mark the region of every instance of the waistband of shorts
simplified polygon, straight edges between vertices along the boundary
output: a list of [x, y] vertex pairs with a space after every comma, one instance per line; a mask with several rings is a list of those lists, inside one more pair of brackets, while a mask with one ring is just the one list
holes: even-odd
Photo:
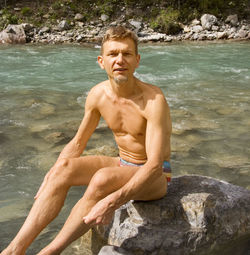
[[144, 164], [145, 163], [141, 164], [138, 164], [130, 162], [127, 161], [121, 158], [120, 159], [120, 166], [143, 166]]
[[[171, 166], [169, 161], [164, 161], [162, 167], [164, 176], [165, 174], [167, 181], [167, 182], [171, 182], [172, 174]], [[138, 164], [129, 162], [121, 158], [120, 159], [120, 166], [135, 166], [139, 167], [145, 165], [143, 164]]]
[[[125, 165], [130, 166], [143, 166], [144, 164], [145, 163], [141, 164], [138, 164], [130, 162], [127, 161], [121, 158], [120, 159], [120, 166], [127, 166]], [[170, 168], [171, 170], [171, 165], [169, 161], [164, 161], [162, 167], [165, 168]]]

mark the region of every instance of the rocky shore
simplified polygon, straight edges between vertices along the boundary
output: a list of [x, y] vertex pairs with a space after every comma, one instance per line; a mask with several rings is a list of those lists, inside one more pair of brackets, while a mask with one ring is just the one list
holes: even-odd
[[83, 21], [83, 15], [79, 13], [74, 16], [74, 22], [69, 23], [65, 20], [58, 21], [58, 25], [50, 27], [46, 26], [39, 28], [36, 27], [31, 24], [25, 23], [18, 25], [10, 25], [0, 33], [0, 43], [34, 43], [52, 44], [65, 43], [99, 43], [104, 33], [109, 26], [124, 25], [134, 30], [137, 34], [140, 42], [163, 42], [182, 41], [227, 40], [250, 40], [250, 24], [248, 24], [246, 20], [239, 20], [237, 15], [230, 15], [224, 20], [219, 20], [216, 16], [209, 14], [203, 14], [199, 21], [197, 18], [187, 25], [181, 24], [181, 32], [175, 35], [170, 35], [154, 31], [148, 24], [139, 20], [133, 19], [126, 20], [125, 16], [121, 16], [120, 19], [114, 21], [110, 21], [110, 17], [104, 14], [102, 14], [98, 20], [87, 23]]

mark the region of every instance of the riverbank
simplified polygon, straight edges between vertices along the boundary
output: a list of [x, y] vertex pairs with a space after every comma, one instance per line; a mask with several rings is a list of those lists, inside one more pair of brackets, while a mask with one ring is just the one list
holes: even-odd
[[69, 22], [65, 20], [58, 21], [57, 25], [37, 27], [29, 23], [23, 23], [19, 25], [8, 25], [7, 28], [0, 32], [0, 43], [25, 43], [38, 44], [79, 43], [100, 43], [103, 36], [108, 27], [112, 26], [123, 25], [133, 30], [138, 35], [139, 41], [144, 43], [151, 42], [174, 42], [179, 41], [230, 40], [250, 40], [250, 24], [248, 24], [246, 20], [239, 20], [237, 14], [228, 16], [225, 20], [219, 20], [216, 16], [209, 14], [202, 15], [200, 19], [193, 19], [189, 25], [179, 24], [181, 28], [179, 33], [171, 35], [172, 34], [161, 33], [152, 29], [148, 23], [133, 19], [126, 20], [124, 15], [117, 20], [110, 22], [110, 17], [104, 14], [101, 15], [98, 20], [87, 22], [83, 22], [84, 18], [83, 14], [77, 13], [74, 18], [74, 22]]

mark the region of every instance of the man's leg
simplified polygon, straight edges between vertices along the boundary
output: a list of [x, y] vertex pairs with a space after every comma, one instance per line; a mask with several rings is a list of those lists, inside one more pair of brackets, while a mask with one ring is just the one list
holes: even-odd
[[105, 157], [101, 156], [89, 156], [73, 159], [64, 159], [55, 164], [55, 165], [50, 171], [48, 177], [31, 210], [21, 229], [15, 238], [11, 243], [0, 255], [18, 255], [24, 254], [27, 248], [37, 236], [59, 213], [64, 203], [68, 191], [71, 186], [86, 185], [89, 183], [93, 175], [101, 168], [109, 166], [118, 166], [118, 158]]
[[[83, 217], [86, 216], [91, 209], [96, 203], [109, 194], [117, 190], [127, 183], [127, 182], [134, 174], [138, 169], [138, 167], [111, 167], [107, 168], [104, 168], [100, 170], [95, 174], [90, 182], [88, 187], [82, 199], [81, 198], [72, 210], [71, 213], [62, 229], [52, 243], [43, 249], [38, 255], [55, 255], [59, 254], [71, 243], [77, 239], [89, 230], [90, 226], [86, 225], [83, 221]], [[162, 174], [162, 177], [155, 181], [151, 186], [137, 194], [134, 200], [152, 200], [160, 198], [166, 194], [166, 179]]]

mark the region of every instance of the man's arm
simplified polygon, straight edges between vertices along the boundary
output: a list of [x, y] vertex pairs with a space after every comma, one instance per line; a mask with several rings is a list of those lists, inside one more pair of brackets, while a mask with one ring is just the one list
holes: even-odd
[[90, 137], [96, 128], [99, 122], [100, 118], [100, 114], [97, 108], [97, 106], [96, 93], [91, 90], [86, 100], [85, 107], [85, 112], [84, 117], [75, 136], [74, 137], [64, 148], [60, 154], [58, 158], [58, 160], [62, 159], [63, 158], [75, 158], [80, 156], [85, 148]]
[[[89, 92], [85, 105], [85, 112], [84, 117], [75, 136], [74, 137], [64, 148], [60, 154], [55, 164], [61, 159], [71, 158], [75, 158], [80, 156], [85, 148], [88, 141], [88, 140], [94, 131], [100, 119], [100, 114], [97, 105], [98, 99], [97, 101], [98, 96], [96, 95], [95, 88], [94, 88]], [[53, 170], [54, 165], [48, 172], [45, 177], [35, 197], [35, 199], [38, 197], [46, 183], [49, 176]]]

